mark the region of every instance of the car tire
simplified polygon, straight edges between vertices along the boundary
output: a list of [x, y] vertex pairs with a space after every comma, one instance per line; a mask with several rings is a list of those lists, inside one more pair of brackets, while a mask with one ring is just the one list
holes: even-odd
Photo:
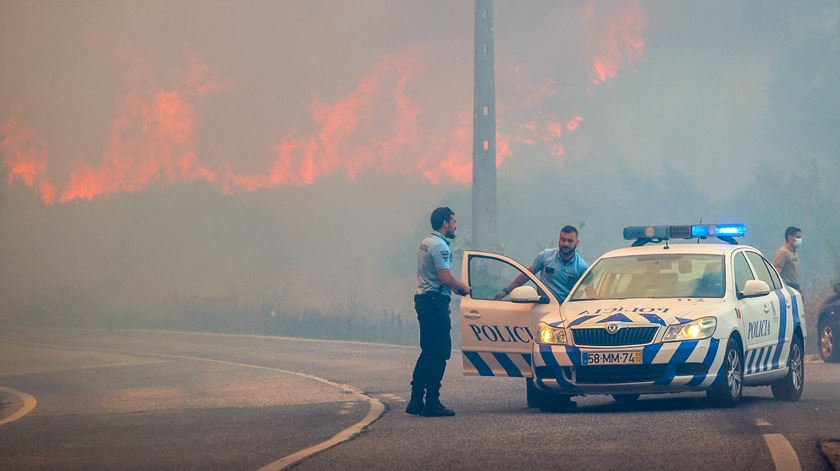
[[717, 405], [723, 407], [731, 407], [735, 405], [740, 401], [743, 391], [743, 376], [744, 366], [742, 350], [738, 342], [730, 338], [727, 343], [724, 359], [715, 381], [707, 392], [707, 396]]
[[570, 400], [572, 396], [566, 395], [560, 395], [542, 391], [535, 386], [533, 378], [526, 378], [526, 395], [527, 403], [529, 408], [536, 408], [544, 412], [559, 412], [575, 406], [575, 403]]
[[542, 392], [535, 387], [533, 378], [526, 378], [526, 396], [527, 404], [529, 408], [539, 408], [542, 402], [545, 398], [546, 393]]
[[832, 363], [840, 362], [840, 348], [837, 344], [839, 332], [837, 318], [829, 314], [824, 314], [820, 319], [818, 326], [818, 332], [817, 341], [821, 359], [825, 362]]
[[636, 401], [640, 398], [640, 394], [613, 394], [612, 396], [615, 401], [619, 403], [631, 403]]
[[575, 402], [571, 401], [571, 396], [565, 395], [548, 394], [541, 402], [538, 407], [541, 412], [563, 412], [576, 406]]
[[788, 358], [788, 374], [782, 379], [775, 382], [771, 385], [772, 392], [775, 399], [783, 401], [796, 401], [800, 398], [804, 388], [805, 370], [803, 342], [798, 335], [793, 337]]

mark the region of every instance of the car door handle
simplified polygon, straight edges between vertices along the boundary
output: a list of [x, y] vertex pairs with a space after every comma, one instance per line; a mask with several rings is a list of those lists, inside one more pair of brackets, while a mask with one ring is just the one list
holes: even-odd
[[481, 317], [481, 314], [476, 310], [472, 310], [464, 314], [464, 317], [470, 319], [476, 319]]

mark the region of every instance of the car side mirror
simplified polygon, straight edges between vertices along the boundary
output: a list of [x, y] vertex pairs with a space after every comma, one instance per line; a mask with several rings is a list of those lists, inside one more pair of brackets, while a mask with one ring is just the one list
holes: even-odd
[[517, 303], [540, 303], [542, 298], [537, 292], [535, 288], [531, 286], [520, 286], [511, 291], [510, 296], [510, 301]]
[[767, 295], [771, 292], [768, 284], [764, 281], [760, 280], [748, 280], [745, 284], [744, 289], [740, 292], [738, 297], [742, 298], [759, 297]]

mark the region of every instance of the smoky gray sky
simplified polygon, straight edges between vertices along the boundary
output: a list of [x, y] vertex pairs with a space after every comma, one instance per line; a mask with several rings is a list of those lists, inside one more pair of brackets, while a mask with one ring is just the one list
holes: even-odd
[[[0, 154], [3, 164], [0, 207], [2, 293], [10, 311], [28, 310], [59, 289], [105, 303], [107, 309], [172, 309], [184, 300], [236, 292], [253, 304], [268, 296], [285, 300], [290, 309], [327, 308], [355, 296], [371, 305], [404, 307], [411, 291], [415, 240], [426, 230], [428, 212], [439, 204], [452, 204], [467, 232], [471, 146], [473, 3], [468, 1], [85, 1], [1, 1], [0, 8]], [[749, 1], [518, 2], [495, 1], [495, 30], [501, 231], [507, 250], [525, 262], [566, 222], [584, 223], [593, 231], [585, 248], [590, 259], [622, 242], [617, 238], [623, 224], [676, 223], [718, 217], [758, 218], [758, 211], [746, 211], [744, 191], [767, 175], [782, 179], [804, 167], [837, 170], [840, 91], [840, 7], [836, 1], [783, 2]], [[769, 232], [757, 238], [771, 251], [788, 221], [768, 221], [757, 221]], [[764, 209], [790, 195], [769, 193]], [[814, 201], [790, 208], [791, 214], [813, 209]], [[804, 220], [824, 219], [812, 212]]]

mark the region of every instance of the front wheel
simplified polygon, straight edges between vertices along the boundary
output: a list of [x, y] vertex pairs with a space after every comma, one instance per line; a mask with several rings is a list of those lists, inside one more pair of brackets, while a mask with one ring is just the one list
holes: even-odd
[[741, 400], [743, 389], [743, 355], [740, 346], [734, 339], [730, 338], [728, 341], [723, 363], [716, 379], [712, 386], [707, 392], [708, 397], [718, 405], [724, 407], [731, 407], [737, 404]]
[[539, 408], [542, 403], [546, 400], [545, 397], [547, 394], [537, 389], [534, 383], [533, 378], [526, 378], [526, 396], [527, 404], [529, 408]]
[[788, 362], [789, 373], [784, 378], [773, 383], [771, 387], [774, 398], [785, 401], [795, 401], [800, 398], [804, 388], [804, 379], [805, 369], [802, 342], [801, 338], [795, 336], [792, 340]]

